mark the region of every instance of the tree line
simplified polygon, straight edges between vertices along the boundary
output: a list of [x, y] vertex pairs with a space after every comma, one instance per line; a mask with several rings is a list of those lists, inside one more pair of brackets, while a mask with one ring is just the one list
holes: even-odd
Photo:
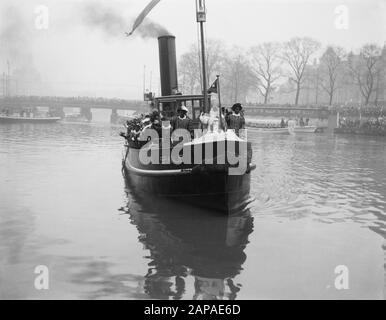
[[[386, 81], [386, 49], [376, 44], [365, 44], [355, 52], [348, 52], [342, 47], [332, 45], [322, 48], [321, 43], [309, 37], [295, 37], [284, 43], [270, 42], [259, 44], [246, 50], [237, 47], [229, 48], [222, 42], [218, 40], [208, 39], [206, 57], [208, 80], [209, 85], [215, 79], [217, 74], [221, 75], [221, 95], [224, 103], [232, 103], [236, 101], [244, 103], [257, 101], [264, 104], [276, 103], [307, 104], [340, 104], [357, 103], [366, 105], [379, 103], [384, 100]], [[192, 45], [189, 50], [180, 57], [179, 63], [180, 85], [181, 91], [187, 94], [194, 94], [202, 92], [201, 69], [198, 46]]]

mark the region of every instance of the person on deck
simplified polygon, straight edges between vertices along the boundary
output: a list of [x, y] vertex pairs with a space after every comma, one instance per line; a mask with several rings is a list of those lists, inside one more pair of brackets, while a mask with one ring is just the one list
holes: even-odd
[[141, 131], [143, 131], [147, 129], [151, 128], [152, 123], [151, 122], [151, 118], [150, 114], [146, 114], [141, 122]]
[[160, 115], [158, 111], [154, 111], [151, 115], [150, 117], [151, 125], [152, 123], [151, 128], [157, 131], [159, 137], [161, 138], [162, 136], [162, 128], [161, 119]]
[[239, 135], [239, 130], [245, 128], [245, 119], [241, 112], [242, 111], [242, 107], [240, 103], [237, 103], [232, 106], [232, 113], [227, 115], [226, 117], [226, 121], [228, 126], [228, 129], [234, 130], [237, 135]]
[[173, 131], [179, 129], [183, 129], [187, 130], [191, 133], [193, 132], [192, 121], [188, 116], [188, 109], [184, 106], [180, 106], [177, 111], [178, 115], [177, 116], [173, 118], [171, 123]]

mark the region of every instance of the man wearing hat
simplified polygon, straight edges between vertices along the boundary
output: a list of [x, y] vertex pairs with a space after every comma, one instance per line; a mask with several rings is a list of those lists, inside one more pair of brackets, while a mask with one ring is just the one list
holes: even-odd
[[172, 119], [171, 126], [172, 124], [173, 131], [179, 129], [184, 129], [190, 131], [188, 132], [192, 132], [193, 128], [192, 127], [192, 122], [190, 118], [188, 116], [188, 109], [184, 106], [180, 106], [177, 110], [178, 115]]
[[239, 131], [240, 129], [244, 129], [245, 125], [245, 119], [241, 112], [242, 111], [242, 107], [240, 103], [237, 103], [232, 106], [232, 113], [228, 114], [226, 117], [228, 128], [234, 130], [237, 135], [239, 135]]

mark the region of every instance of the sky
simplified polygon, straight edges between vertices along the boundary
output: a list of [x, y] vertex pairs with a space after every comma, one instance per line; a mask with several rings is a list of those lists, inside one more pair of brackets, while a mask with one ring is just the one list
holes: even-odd
[[[11, 72], [26, 75], [31, 74], [25, 82], [31, 89], [22, 89], [19, 83], [19, 94], [35, 93], [38, 81], [41, 95], [109, 97], [142, 99], [144, 73], [147, 87], [157, 92], [159, 88], [158, 45], [155, 34], [167, 32], [176, 36], [177, 53], [178, 57], [188, 50], [191, 44], [197, 44], [197, 25], [195, 19], [195, 0], [161, 0], [146, 19], [146, 28], [142, 28], [131, 37], [126, 37], [123, 32], [131, 30], [133, 21], [150, 0], [2, 0], [0, 6], [0, 73], [7, 70], [7, 59], [10, 63]], [[366, 43], [376, 43], [382, 46], [386, 40], [386, 0], [206, 0], [207, 12], [206, 37], [223, 40], [229, 47], [237, 46], [245, 49], [266, 41], [286, 41], [295, 36], [309, 36], [321, 42], [324, 47], [331, 44], [340, 45], [349, 50], [356, 50]], [[40, 20], [43, 15], [49, 20]]]

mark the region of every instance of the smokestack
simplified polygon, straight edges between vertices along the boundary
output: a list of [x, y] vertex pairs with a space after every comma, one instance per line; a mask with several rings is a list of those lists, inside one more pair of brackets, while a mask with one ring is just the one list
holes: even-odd
[[158, 37], [159, 47], [160, 71], [161, 86], [161, 90], [162, 96], [166, 96], [175, 94], [178, 90], [177, 69], [176, 54], [175, 37], [170, 35]]

